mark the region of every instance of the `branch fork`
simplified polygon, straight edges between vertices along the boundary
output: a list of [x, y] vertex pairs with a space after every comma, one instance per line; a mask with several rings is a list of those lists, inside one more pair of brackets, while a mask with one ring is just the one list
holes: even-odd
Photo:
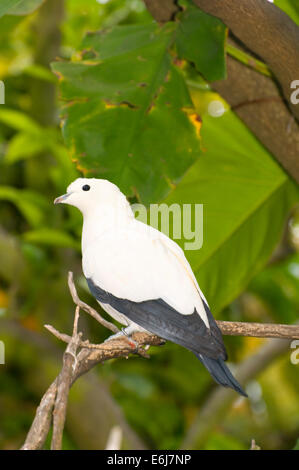
[[[62, 439], [65, 422], [69, 390], [78, 377], [86, 373], [97, 364], [102, 363], [109, 359], [121, 357], [128, 358], [130, 354], [137, 354], [146, 358], [150, 358], [146, 352], [150, 345], [158, 346], [163, 345], [165, 341], [153, 334], [141, 331], [133, 333], [131, 338], [124, 335], [109, 339], [101, 344], [94, 344], [82, 339], [82, 332], [78, 332], [78, 325], [81, 309], [90, 315], [106, 328], [116, 334], [120, 330], [112, 323], [106, 320], [93, 308], [79, 299], [73, 278], [73, 272], [68, 273], [68, 284], [71, 295], [76, 306], [74, 319], [72, 336], [60, 332], [51, 325], [45, 325], [46, 330], [67, 344], [63, 357], [63, 363], [61, 371], [45, 393], [41, 401], [32, 424], [21, 450], [33, 450], [42, 449], [52, 423], [53, 431], [51, 445], [52, 450], [62, 449]], [[235, 335], [292, 339], [299, 339], [299, 325], [283, 325], [217, 321], [218, 326], [224, 335]]]

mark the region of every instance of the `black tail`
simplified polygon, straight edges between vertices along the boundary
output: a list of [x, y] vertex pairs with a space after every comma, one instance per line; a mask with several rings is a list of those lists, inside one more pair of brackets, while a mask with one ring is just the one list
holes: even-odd
[[217, 383], [225, 387], [229, 387], [235, 390], [242, 395], [246, 397], [248, 396], [243, 390], [241, 386], [238, 382], [233, 376], [227, 365], [225, 363], [222, 358], [215, 359], [199, 354], [195, 354], [198, 358], [203, 364]]

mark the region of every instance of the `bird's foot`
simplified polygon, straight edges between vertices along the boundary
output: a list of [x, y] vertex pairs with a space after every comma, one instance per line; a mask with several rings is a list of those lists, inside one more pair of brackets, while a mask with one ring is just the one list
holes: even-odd
[[135, 330], [130, 324], [128, 327], [120, 329], [122, 330], [108, 337], [104, 342], [105, 342], [123, 337], [125, 337], [127, 340], [132, 349], [136, 350], [137, 352], [138, 348], [138, 343], [134, 340], [131, 337], [131, 336]]
[[126, 337], [128, 342], [131, 347], [137, 351], [138, 351], [138, 347], [139, 347], [138, 343], [134, 340], [133, 340], [131, 336], [132, 334], [135, 330], [129, 330], [130, 327], [126, 327], [128, 328], [122, 328], [121, 331], [125, 337]]

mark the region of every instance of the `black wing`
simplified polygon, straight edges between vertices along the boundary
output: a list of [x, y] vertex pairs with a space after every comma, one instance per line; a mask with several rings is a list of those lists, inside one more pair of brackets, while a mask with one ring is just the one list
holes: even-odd
[[182, 346], [197, 354], [205, 355], [211, 358], [227, 360], [227, 356], [221, 333], [207, 305], [203, 301], [210, 325], [210, 330], [205, 324], [195, 309], [192, 314], [186, 315], [181, 314], [169, 305], [162, 299], [158, 299], [140, 302], [135, 302], [118, 298], [100, 288], [89, 278], [87, 280], [90, 291], [98, 301], [108, 304], [117, 311], [123, 314], [132, 321], [150, 332], [159, 336], [164, 339], [169, 340]]

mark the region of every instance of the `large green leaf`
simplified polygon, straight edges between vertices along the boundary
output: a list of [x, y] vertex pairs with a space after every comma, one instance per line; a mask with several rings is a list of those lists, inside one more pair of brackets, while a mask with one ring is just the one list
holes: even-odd
[[207, 80], [212, 81], [224, 79], [226, 75], [225, 52], [226, 26], [218, 19], [207, 14], [191, 4], [188, 4], [180, 19], [176, 39], [176, 44], [179, 57], [186, 59], [194, 63], [197, 69]]
[[244, 288], [251, 278], [266, 262], [278, 241], [287, 212], [297, 196], [294, 186], [266, 150], [231, 111], [218, 119], [205, 116], [203, 130], [203, 152], [199, 159], [199, 122], [180, 71], [173, 66], [169, 48], [180, 35], [180, 26], [168, 24], [161, 28], [154, 24], [137, 26], [122, 26], [100, 33], [87, 35], [80, 53], [70, 62], [57, 62], [52, 67], [59, 77], [62, 99], [65, 104], [63, 133], [79, 168], [87, 175], [106, 178], [114, 182], [128, 195], [135, 193], [146, 203], [164, 200], [168, 203], [204, 204], [204, 240], [202, 249], [186, 252], [201, 286], [216, 312], [230, 302]]
[[298, 190], [266, 150], [253, 136], [237, 117], [231, 112], [227, 112], [220, 118], [204, 117], [202, 135], [205, 154], [195, 163], [182, 180], [180, 184], [164, 202], [168, 203], [191, 204], [200, 203], [204, 205], [204, 230], [203, 245], [200, 250], [186, 251], [186, 255], [190, 262], [200, 285], [212, 306], [214, 311], [218, 311], [236, 297], [246, 286], [253, 275], [265, 264], [278, 241], [281, 234], [287, 213], [292, 205], [299, 199]]
[[58, 62], [53, 65], [53, 69], [59, 77], [65, 120], [63, 131], [67, 144], [72, 150], [77, 167], [86, 175], [106, 178], [116, 183], [126, 194], [137, 195], [145, 203], [156, 201], [167, 195], [197, 158], [200, 152], [199, 139], [200, 119], [195, 112], [181, 72], [173, 64], [173, 45], [181, 56], [195, 63], [199, 71], [209, 79], [219, 79], [225, 76], [224, 46], [226, 29], [220, 21], [202, 12], [197, 8], [188, 4], [179, 21], [165, 24], [162, 28], [155, 23], [138, 25], [124, 25], [96, 33], [87, 35], [78, 54], [69, 62]]
[[176, 28], [176, 24], [168, 24], [162, 28], [153, 23], [148, 25], [121, 26], [108, 31], [87, 36], [83, 44], [84, 50], [77, 60], [70, 63], [58, 62], [53, 65], [53, 70], [60, 76], [62, 99], [68, 103], [65, 108], [66, 118], [63, 130], [67, 144], [73, 149], [78, 165], [86, 174], [109, 179], [119, 185], [122, 190], [128, 194], [138, 193], [143, 201], [151, 202], [165, 196], [197, 158], [200, 150], [198, 133], [199, 123], [181, 73], [173, 65], [168, 50], [173, 41]]

